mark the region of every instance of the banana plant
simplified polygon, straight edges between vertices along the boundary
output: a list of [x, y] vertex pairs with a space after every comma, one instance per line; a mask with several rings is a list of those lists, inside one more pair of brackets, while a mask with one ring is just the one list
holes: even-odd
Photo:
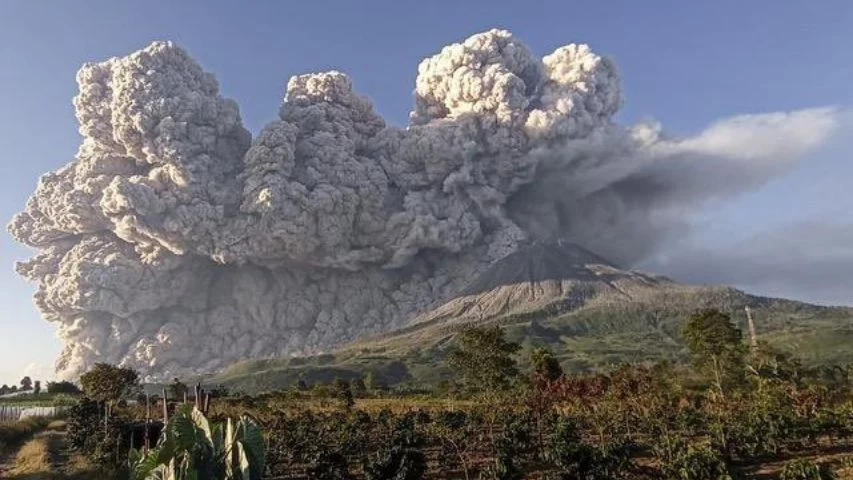
[[223, 423], [213, 424], [196, 408], [187, 405], [182, 407], [169, 420], [156, 447], [145, 453], [135, 450], [130, 453], [131, 475], [132, 480], [261, 480], [265, 467], [265, 448], [261, 430], [255, 421], [245, 415], [236, 421], [229, 419]]

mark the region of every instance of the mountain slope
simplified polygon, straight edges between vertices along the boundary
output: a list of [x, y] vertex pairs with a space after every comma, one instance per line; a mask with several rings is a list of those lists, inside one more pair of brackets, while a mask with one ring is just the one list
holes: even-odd
[[[310, 380], [329, 380], [335, 377], [352, 378], [371, 370], [390, 383], [412, 382], [434, 382], [448, 375], [442, 359], [456, 332], [469, 325], [501, 324], [510, 338], [523, 344], [522, 362], [536, 345], [552, 348], [568, 371], [587, 371], [618, 363], [686, 358], [679, 328], [690, 314], [700, 308], [717, 308], [732, 315], [733, 319], [745, 328], [744, 306], [751, 306], [760, 337], [780, 347], [789, 349], [808, 362], [853, 362], [853, 328], [853, 308], [817, 306], [795, 301], [753, 296], [729, 287], [710, 287], [680, 284], [664, 277], [622, 269], [578, 245], [559, 241], [529, 245], [497, 262], [455, 298], [412, 319], [410, 326], [349, 344], [330, 355], [304, 359], [279, 359], [244, 362], [211, 379], [251, 391], [288, 385], [300, 378]], [[830, 341], [834, 349], [823, 348]]]

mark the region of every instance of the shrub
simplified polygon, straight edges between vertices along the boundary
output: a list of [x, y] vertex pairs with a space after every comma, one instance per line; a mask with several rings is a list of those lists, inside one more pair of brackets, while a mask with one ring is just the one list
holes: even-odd
[[600, 447], [587, 444], [582, 440], [576, 422], [568, 417], [560, 417], [555, 425], [550, 446], [546, 456], [559, 471], [558, 478], [566, 480], [580, 479], [591, 480], [604, 480], [623, 477], [630, 466], [633, 452], [632, 445], [626, 442], [615, 442], [606, 444]]
[[730, 470], [728, 462], [723, 455], [713, 449], [707, 444], [688, 444], [683, 438], [668, 436], [664, 436], [654, 450], [661, 461], [661, 472], [664, 478], [674, 480], [732, 480], [735, 476]]
[[58, 394], [80, 395], [83, 392], [73, 383], [66, 381], [60, 381], [58, 382], [48, 382], [46, 387], [48, 393], [53, 395]]
[[163, 478], [178, 480], [206, 479], [227, 480], [260, 480], [265, 470], [265, 459], [264, 442], [260, 428], [251, 418], [243, 417], [236, 421], [229, 419], [223, 424], [213, 424], [197, 409], [184, 405], [170, 419], [156, 447], [144, 455], [138, 451], [132, 451], [130, 455], [132, 478], [136, 480]]
[[426, 459], [424, 455], [419, 449], [424, 441], [415, 428], [415, 414], [408, 414], [394, 422], [389, 441], [381, 450], [368, 458], [364, 465], [364, 472], [366, 480], [384, 480], [388, 479], [401, 480], [418, 480], [423, 477], [426, 470]]
[[782, 472], [780, 476], [780, 480], [833, 480], [835, 477], [829, 468], [824, 465], [818, 465], [806, 459], [796, 459], [788, 462], [784, 465]]
[[129, 452], [129, 440], [131, 432], [130, 423], [120, 417], [115, 416], [111, 417], [105, 423], [100, 406], [97, 402], [84, 398], [67, 410], [67, 442], [75, 450], [83, 454], [93, 463], [104, 467], [113, 468], [123, 465]]

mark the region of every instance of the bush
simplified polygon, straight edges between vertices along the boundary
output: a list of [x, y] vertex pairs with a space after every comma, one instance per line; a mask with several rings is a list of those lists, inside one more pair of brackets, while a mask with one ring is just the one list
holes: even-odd
[[682, 438], [664, 438], [662, 444], [655, 450], [661, 462], [661, 472], [664, 478], [674, 480], [731, 480], [736, 477], [730, 470], [728, 462], [723, 455], [713, 449], [707, 444], [688, 444]]
[[199, 410], [184, 404], [170, 419], [155, 448], [145, 454], [135, 450], [130, 453], [133, 480], [146, 480], [154, 478], [167, 478], [177, 480], [207, 479], [216, 480], [261, 480], [266, 464], [262, 432], [253, 419], [244, 416], [235, 421], [229, 418], [223, 424], [212, 424]]
[[59, 394], [78, 395], [83, 392], [73, 383], [66, 381], [60, 381], [58, 382], [47, 382], [47, 393], [54, 395]]
[[835, 477], [829, 468], [824, 465], [819, 465], [805, 459], [795, 459], [786, 463], [780, 476], [780, 480], [834, 480]]
[[388, 444], [378, 452], [373, 455], [365, 462], [364, 471], [366, 480], [384, 480], [388, 479], [401, 480], [418, 480], [423, 477], [426, 470], [426, 459], [424, 455], [419, 449], [424, 442], [421, 436], [415, 429], [415, 414], [408, 414], [394, 422]]
[[85, 398], [67, 410], [67, 441], [72, 448], [86, 456], [92, 463], [105, 467], [114, 468], [123, 465], [129, 452], [129, 440], [131, 433], [130, 424], [118, 416], [112, 416], [105, 424], [103, 413], [104, 409], [96, 402]]
[[589, 445], [582, 440], [576, 422], [569, 418], [561, 417], [556, 423], [550, 446], [546, 456], [559, 471], [558, 478], [565, 480], [581, 479], [590, 480], [603, 480], [624, 477], [631, 464], [632, 444], [625, 442], [615, 443], [609, 443], [600, 447]]

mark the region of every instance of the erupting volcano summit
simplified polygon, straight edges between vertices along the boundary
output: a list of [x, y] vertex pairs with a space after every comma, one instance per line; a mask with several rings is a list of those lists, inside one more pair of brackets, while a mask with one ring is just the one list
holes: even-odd
[[495, 262], [531, 240], [570, 239], [626, 266], [652, 253], [662, 240], [685, 230], [689, 214], [713, 200], [753, 190], [800, 159], [835, 129], [837, 114], [830, 108], [734, 117], [686, 139], [668, 139], [654, 123], [622, 127], [612, 121], [623, 100], [615, 64], [584, 45], [570, 44], [540, 59], [508, 31], [492, 30], [447, 47], [419, 64], [411, 122], [405, 129], [387, 125], [345, 74], [336, 71], [291, 77], [279, 115], [254, 138], [242, 125], [237, 102], [220, 96], [217, 81], [177, 45], [160, 41], [126, 57], [84, 65], [76, 76], [80, 91], [74, 101], [83, 141], [73, 161], [41, 178], [35, 193], [8, 228], [16, 239], [38, 250], [34, 258], [17, 266], [17, 272], [38, 284], [35, 301], [46, 319], [56, 323], [65, 346], [57, 365], [61, 374], [74, 377], [95, 362], [119, 363], [159, 378], [217, 369], [241, 359], [322, 351], [363, 334], [389, 330], [457, 295]]

